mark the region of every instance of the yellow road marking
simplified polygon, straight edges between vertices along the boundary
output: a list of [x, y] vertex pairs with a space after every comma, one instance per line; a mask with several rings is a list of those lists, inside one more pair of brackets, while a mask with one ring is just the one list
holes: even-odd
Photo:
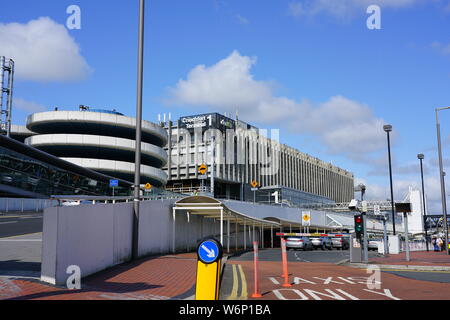
[[233, 284], [231, 293], [229, 297], [228, 296], [228, 300], [235, 300], [237, 299], [237, 295], [239, 284], [236, 265], [233, 264], [232, 266], [233, 276]]
[[[231, 300], [247, 300], [248, 296], [247, 285], [246, 278], [243, 270], [242, 265], [237, 265], [237, 266], [233, 264], [232, 266], [233, 276], [233, 283], [232, 290], [230, 296], [226, 299]], [[239, 287], [241, 287], [241, 294], [239, 295], [238, 296]]]
[[241, 276], [242, 290], [241, 295], [241, 299], [247, 300], [248, 293], [247, 290], [247, 285], [246, 278], [241, 265], [238, 265]]

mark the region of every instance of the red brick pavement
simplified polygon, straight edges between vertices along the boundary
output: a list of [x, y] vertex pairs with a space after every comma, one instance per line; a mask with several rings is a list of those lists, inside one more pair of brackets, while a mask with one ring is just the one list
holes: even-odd
[[386, 257], [380, 257], [368, 259], [370, 263], [389, 265], [405, 265], [428, 266], [446, 266], [450, 267], [450, 256], [444, 252], [440, 252], [428, 251], [430, 252], [422, 251], [410, 252], [410, 260], [408, 263], [406, 260], [406, 253], [402, 253], [395, 255], [390, 255]]
[[82, 290], [70, 290], [47, 285], [41, 282], [22, 280], [0, 279], [0, 299], [39, 300], [167, 300], [175, 297], [180, 300], [180, 294], [184, 298], [190, 295], [190, 289], [195, 285], [196, 267], [196, 254], [179, 254], [176, 255], [145, 259], [131, 263], [123, 264], [83, 279], [81, 283]]
[[282, 272], [281, 262], [271, 262], [263, 261], [259, 262], [260, 285], [262, 298], [252, 299], [251, 296], [254, 291], [254, 280], [253, 261], [233, 261], [228, 263], [241, 265], [245, 275], [249, 300], [354, 300], [358, 299], [363, 300], [417, 300], [450, 300], [450, 284], [416, 280], [401, 277], [381, 271], [379, 280], [380, 286], [376, 288], [367, 287], [367, 279], [374, 273], [368, 273], [366, 269], [359, 269], [327, 263], [312, 263], [292, 262], [288, 263], [289, 271], [289, 282], [292, 286], [288, 288], [283, 287], [284, 280], [281, 276]]

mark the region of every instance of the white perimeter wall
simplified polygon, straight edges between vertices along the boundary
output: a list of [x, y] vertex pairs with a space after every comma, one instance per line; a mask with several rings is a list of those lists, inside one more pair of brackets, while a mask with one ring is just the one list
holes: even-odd
[[[80, 267], [82, 278], [113, 266], [128, 261], [131, 257], [133, 214], [133, 203], [121, 203], [119, 204], [107, 204], [85, 205], [69, 207], [55, 207], [45, 209], [44, 216], [41, 280], [47, 282], [58, 285], [65, 285], [70, 274], [66, 273], [67, 268], [72, 265]], [[175, 200], [158, 200], [141, 202], [140, 215], [139, 246], [139, 257], [169, 253], [173, 251], [173, 239], [175, 239], [176, 251], [186, 252], [195, 250], [198, 240], [208, 236], [213, 236], [220, 240], [220, 224], [218, 220], [204, 218], [194, 215], [187, 216], [186, 212], [177, 212], [174, 229], [172, 214], [172, 207]], [[234, 248], [236, 244], [235, 224], [230, 224], [230, 248]], [[239, 226], [237, 237], [237, 247], [244, 247], [243, 226]], [[227, 222], [224, 220], [224, 252], [227, 248]], [[246, 238], [246, 245], [248, 249], [251, 245], [251, 236], [247, 227]], [[255, 238], [259, 240], [259, 233], [256, 227]]]

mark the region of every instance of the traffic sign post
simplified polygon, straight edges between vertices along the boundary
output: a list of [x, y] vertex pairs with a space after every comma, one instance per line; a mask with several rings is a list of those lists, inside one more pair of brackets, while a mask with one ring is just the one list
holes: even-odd
[[219, 296], [221, 261], [223, 253], [223, 248], [219, 241], [213, 238], [209, 238], [200, 242], [197, 248], [197, 253], [198, 261], [197, 265], [196, 288], [196, 300], [218, 300]]
[[208, 169], [207, 165], [205, 164], [201, 164], [198, 169], [198, 171], [201, 175], [205, 175], [207, 173]]
[[113, 190], [112, 195], [114, 198], [115, 187], [118, 187], [119, 185], [119, 181], [117, 180], [110, 180], [110, 188], [111, 186]]
[[302, 212], [302, 226], [305, 227], [309, 227], [311, 224], [311, 212], [309, 211], [306, 211]]
[[258, 191], [258, 187], [259, 185], [258, 181], [254, 180], [250, 183], [250, 184], [252, 188], [251, 190], [253, 191], [254, 195], [254, 203], [256, 203], [256, 191]]
[[204, 180], [208, 179], [207, 178], [207, 175], [208, 169], [207, 165], [203, 163], [198, 167], [198, 171], [200, 174], [199, 176], [198, 174], [198, 179], [201, 180], [201, 192], [204, 192]]
[[395, 211], [398, 212], [403, 212], [404, 216], [404, 221], [405, 241], [406, 261], [410, 261], [409, 239], [408, 222], [408, 214], [411, 213], [411, 203], [395, 203]]

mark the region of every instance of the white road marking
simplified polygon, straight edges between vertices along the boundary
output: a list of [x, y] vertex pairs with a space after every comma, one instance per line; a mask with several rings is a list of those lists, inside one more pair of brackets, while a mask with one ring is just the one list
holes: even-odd
[[294, 256], [295, 256], [297, 261], [310, 262], [312, 262], [304, 259], [303, 259], [297, 255], [296, 251], [294, 254]]
[[42, 239], [0, 239], [0, 242], [42, 242]]
[[12, 221], [10, 222], [0, 222], [0, 225], [5, 224], [10, 224], [19, 223], [16, 221]]

